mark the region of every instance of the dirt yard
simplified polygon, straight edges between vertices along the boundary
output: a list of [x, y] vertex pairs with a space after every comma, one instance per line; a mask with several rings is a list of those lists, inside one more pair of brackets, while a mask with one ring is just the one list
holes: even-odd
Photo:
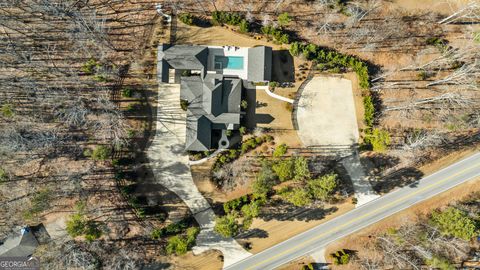
[[245, 242], [251, 243], [252, 249], [248, 251], [252, 253], [257, 253], [288, 239], [307, 230], [345, 213], [355, 208], [349, 199], [343, 203], [334, 205], [326, 205], [321, 209], [317, 210], [313, 209], [308, 211], [304, 214], [285, 219], [279, 216], [278, 220], [274, 218], [267, 220], [259, 218], [255, 218], [250, 229], [252, 232], [251, 236], [247, 237], [237, 237], [237, 239], [240, 243]]

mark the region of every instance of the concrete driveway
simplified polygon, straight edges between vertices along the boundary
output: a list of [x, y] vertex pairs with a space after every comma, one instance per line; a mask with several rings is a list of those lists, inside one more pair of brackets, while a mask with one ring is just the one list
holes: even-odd
[[154, 174], [156, 182], [164, 186], [179, 196], [186, 204], [190, 209], [200, 226], [201, 231], [197, 239], [197, 244], [193, 249], [194, 255], [210, 249], [215, 249], [221, 251], [224, 257], [224, 266], [227, 266], [250, 255], [234, 239], [222, 237], [213, 231], [215, 223], [215, 215], [207, 201], [198, 190], [193, 181], [188, 161], [188, 157], [184, 150], [184, 146], [186, 130], [186, 114], [180, 107], [180, 84], [164, 84], [160, 83], [159, 88], [157, 112], [156, 133], [152, 143], [147, 152], [151, 168]]

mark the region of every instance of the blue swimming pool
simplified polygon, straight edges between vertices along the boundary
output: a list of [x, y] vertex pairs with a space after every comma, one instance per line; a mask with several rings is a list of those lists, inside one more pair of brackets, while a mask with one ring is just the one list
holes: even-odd
[[240, 56], [215, 56], [215, 69], [233, 69], [240, 70], [244, 68], [244, 57]]

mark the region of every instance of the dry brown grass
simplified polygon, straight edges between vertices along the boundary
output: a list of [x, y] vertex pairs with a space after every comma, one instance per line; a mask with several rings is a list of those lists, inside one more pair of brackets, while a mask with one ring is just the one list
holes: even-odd
[[195, 255], [191, 252], [181, 256], [173, 257], [171, 262], [176, 266], [174, 269], [189, 270], [205, 270], [222, 269], [224, 263], [220, 259], [221, 252], [213, 250], [210, 250], [199, 255]]
[[[454, 202], [463, 200], [473, 193], [480, 191], [480, 178], [477, 178], [452, 189], [414, 206], [400, 212], [356, 233], [355, 233], [327, 246], [325, 254], [329, 254], [341, 249], [347, 248], [349, 249], [358, 251], [358, 256], [364, 255], [370, 251], [363, 248], [367, 242], [373, 241], [372, 236], [385, 232], [388, 228], [399, 227], [409, 222], [416, 222], [420, 216], [423, 216], [431, 212], [435, 209], [450, 204]], [[343, 270], [352, 269], [357, 269], [352, 265], [348, 265], [344, 266], [335, 266], [334, 269], [339, 269]], [[330, 257], [329, 259], [327, 255], [327, 261], [331, 263]]]

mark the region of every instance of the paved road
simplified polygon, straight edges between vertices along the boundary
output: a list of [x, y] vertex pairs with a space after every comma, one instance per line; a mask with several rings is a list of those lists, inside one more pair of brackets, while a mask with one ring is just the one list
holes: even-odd
[[381, 197], [345, 214], [289, 239], [260, 253], [251, 256], [225, 268], [229, 270], [273, 269], [297, 258], [306, 255], [315, 250], [321, 248], [338, 239], [344, 237], [424, 200], [432, 197], [465, 182], [480, 176], [480, 152], [422, 179], [415, 184], [405, 187]]

